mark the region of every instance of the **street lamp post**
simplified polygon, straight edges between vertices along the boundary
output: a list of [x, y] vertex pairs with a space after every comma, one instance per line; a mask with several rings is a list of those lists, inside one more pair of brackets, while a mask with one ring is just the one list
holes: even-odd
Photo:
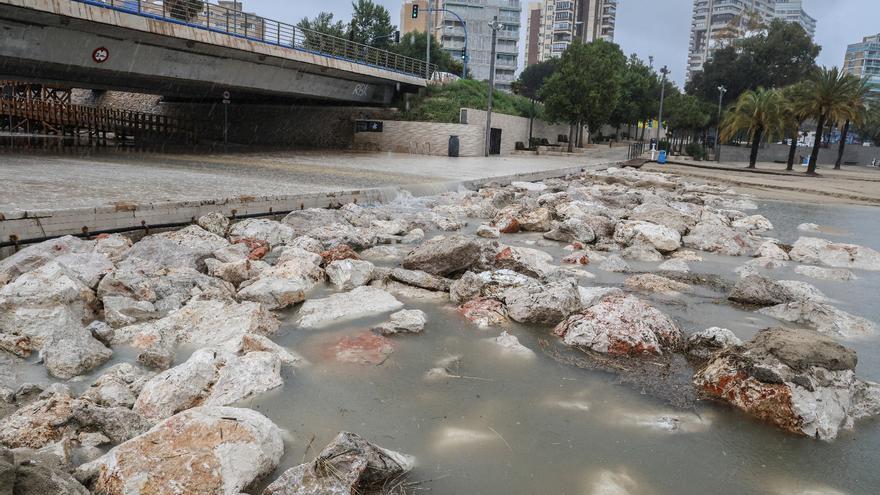
[[719, 93], [718, 116], [718, 120], [716, 129], [715, 144], [716, 158], [716, 162], [720, 163], [721, 146], [720, 135], [720, 128], [722, 112], [722, 105], [723, 97], [727, 90], [723, 84], [718, 86]]
[[445, 8], [439, 8], [430, 10], [432, 12], [445, 12], [455, 16], [462, 26], [463, 31], [464, 35], [464, 42], [463, 55], [462, 59], [463, 65], [462, 78], [465, 79], [467, 78], [468, 46], [468, 40], [467, 27], [465, 22], [460, 15], [453, 11]]
[[660, 141], [660, 130], [662, 126], [662, 121], [663, 109], [665, 94], [665, 85], [667, 76], [671, 71], [664, 65], [660, 70], [662, 75], [661, 84], [661, 93], [659, 109], [658, 116], [658, 124], [656, 132], [656, 138], [657, 148], [659, 151]]
[[492, 30], [490, 63], [489, 76], [487, 113], [485, 139], [485, 146], [484, 153], [487, 158], [490, 154], [491, 124], [492, 109], [494, 86], [497, 30], [503, 27], [503, 24], [498, 21], [497, 16], [493, 16], [493, 21], [488, 24], [489, 28]]
[[430, 54], [431, 42], [433, 35], [433, 27], [431, 23], [431, 10], [432, 0], [427, 0], [426, 27], [426, 80], [431, 81], [431, 71]]

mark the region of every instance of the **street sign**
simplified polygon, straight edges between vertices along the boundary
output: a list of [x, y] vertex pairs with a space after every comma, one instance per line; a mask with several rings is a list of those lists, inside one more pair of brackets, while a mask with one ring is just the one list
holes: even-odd
[[104, 47], [99, 47], [94, 50], [92, 54], [92, 58], [95, 63], [102, 63], [108, 60], [110, 55], [108, 49]]
[[229, 91], [224, 91], [223, 94], [223, 98], [222, 103], [226, 105], [230, 104], [231, 95]]

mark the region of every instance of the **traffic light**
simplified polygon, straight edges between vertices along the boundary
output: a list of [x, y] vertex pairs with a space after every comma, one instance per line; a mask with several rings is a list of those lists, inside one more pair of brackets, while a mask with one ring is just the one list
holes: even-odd
[[419, 5], [417, 4], [413, 4], [412, 7], [412, 18], [414, 19], [418, 18], [419, 10]]
[[394, 37], [395, 43], [400, 43], [400, 32], [398, 29], [396, 32], [395, 30]]

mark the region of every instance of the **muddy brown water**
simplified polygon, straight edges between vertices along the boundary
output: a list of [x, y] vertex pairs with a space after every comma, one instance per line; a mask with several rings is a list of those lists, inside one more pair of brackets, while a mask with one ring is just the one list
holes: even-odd
[[[408, 309], [422, 309], [429, 319], [423, 334], [394, 336], [395, 352], [380, 366], [341, 364], [327, 357], [326, 345], [384, 320], [384, 314], [319, 329], [297, 329], [296, 307], [282, 314], [282, 333], [274, 340], [302, 354], [312, 364], [299, 370], [284, 369], [285, 385], [237, 404], [262, 412], [287, 431], [285, 457], [266, 483], [286, 469], [311, 458], [341, 430], [354, 431], [383, 446], [416, 456], [419, 465], [409, 476], [412, 493], [451, 494], [758, 494], [876, 494], [880, 489], [880, 420], [861, 421], [834, 441], [822, 442], [787, 434], [720, 404], [699, 402], [691, 410], [676, 409], [633, 384], [620, 384], [613, 374], [563, 365], [542, 352], [538, 340], [556, 341], [548, 328], [511, 323], [505, 329], [536, 353], [530, 358], [507, 355], [486, 339], [497, 336], [502, 329], [479, 329], [462, 318], [451, 304], [398, 297]], [[880, 249], [880, 222], [873, 208], [764, 202], [758, 211], [768, 217], [777, 229], [766, 234], [792, 244], [800, 234], [795, 226], [806, 221], [829, 226], [847, 235], [808, 234]], [[707, 287], [695, 287], [693, 292], [675, 297], [642, 294], [672, 316], [687, 334], [713, 326], [728, 327], [744, 340], [777, 321], [723, 302], [723, 295]], [[859, 280], [841, 283], [810, 280], [793, 273], [792, 266], [767, 273], [774, 278], [803, 280], [815, 284], [842, 309], [880, 323], [880, 274], [858, 271]], [[880, 381], [880, 336], [843, 342], [859, 351], [858, 375]], [[734, 269], [749, 260], [701, 253], [704, 262], [688, 262], [694, 272], [717, 274], [734, 281]], [[553, 255], [557, 263], [566, 253], [558, 243], [544, 243], [537, 234], [504, 235], [504, 243], [539, 248]], [[425, 380], [425, 373], [446, 356], [460, 356], [452, 378]], [[625, 276], [586, 267], [596, 278], [581, 278], [581, 285], [622, 286]], [[41, 366], [34, 365], [22, 372], [30, 381], [47, 381]], [[114, 362], [135, 359], [123, 349], [115, 350]], [[638, 270], [654, 270], [659, 263], [630, 263]], [[334, 292], [323, 286], [311, 298]], [[474, 230], [480, 221], [474, 220], [467, 230]], [[259, 494], [264, 482], [250, 492]], [[627, 488], [626, 492], [612, 490], [613, 486]]]

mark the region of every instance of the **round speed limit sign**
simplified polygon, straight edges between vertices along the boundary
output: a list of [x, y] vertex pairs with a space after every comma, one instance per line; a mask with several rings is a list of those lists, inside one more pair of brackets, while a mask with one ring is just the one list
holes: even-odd
[[95, 63], [102, 63], [108, 60], [110, 55], [108, 49], [104, 47], [99, 47], [94, 50], [92, 54], [92, 58]]

